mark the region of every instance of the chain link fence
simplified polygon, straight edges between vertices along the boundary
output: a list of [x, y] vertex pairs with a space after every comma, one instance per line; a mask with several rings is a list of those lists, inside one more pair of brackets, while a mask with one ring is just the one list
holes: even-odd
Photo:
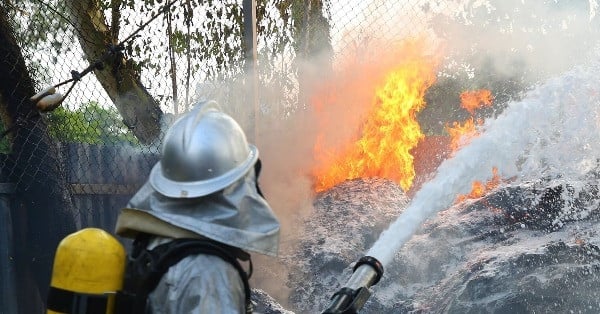
[[[250, 30], [244, 28], [244, 6], [251, 1], [233, 0], [220, 1], [178, 0], [174, 1], [6, 0], [1, 6], [0, 89], [0, 188], [2, 272], [15, 269], [16, 276], [2, 276], [2, 313], [37, 313], [43, 308], [56, 244], [68, 233], [89, 226], [112, 230], [119, 210], [143, 182], [159, 156], [162, 133], [174, 119], [202, 99], [214, 99], [243, 125], [251, 140], [265, 147], [294, 145], [285, 139], [273, 140], [273, 134], [291, 133], [297, 117], [312, 111], [316, 92], [327, 86], [327, 94], [336, 104], [356, 97], [348, 87], [364, 85], [365, 69], [384, 58], [403, 59], [396, 49], [406, 38], [423, 38], [427, 54], [439, 57], [438, 80], [426, 94], [428, 105], [419, 116], [426, 134], [442, 134], [446, 122], [464, 119], [464, 112], [459, 112], [460, 91], [483, 88], [492, 90], [499, 105], [516, 98], [536, 82], [586, 60], [598, 43], [597, 1], [539, 3], [475, 1], [344, 1], [338, 0], [258, 1], [256, 5], [256, 67], [245, 43]], [[63, 83], [55, 91], [67, 97], [56, 109], [41, 113], [29, 98], [45, 88]], [[283, 149], [266, 150], [265, 159], [287, 159]], [[351, 79], [355, 85], [332, 85], [322, 80]], [[300, 129], [313, 129], [316, 125], [302, 125]], [[485, 115], [497, 114], [501, 109], [493, 109]]]

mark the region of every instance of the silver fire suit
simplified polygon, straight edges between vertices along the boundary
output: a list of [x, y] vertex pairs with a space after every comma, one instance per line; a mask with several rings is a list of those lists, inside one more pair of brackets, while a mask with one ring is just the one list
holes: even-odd
[[[266, 201], [257, 191], [253, 169], [239, 180], [221, 191], [203, 197], [178, 199], [167, 197], [159, 193], [147, 182], [122, 210], [117, 220], [116, 233], [126, 237], [133, 237], [140, 232], [156, 235], [147, 246], [151, 248], [175, 238], [204, 237], [251, 252], [276, 256], [278, 248], [280, 224]], [[245, 313], [245, 295], [243, 283], [238, 272], [232, 265], [216, 256], [208, 255], [193, 255], [185, 258], [168, 270], [155, 289], [149, 296], [148, 305], [152, 313]]]

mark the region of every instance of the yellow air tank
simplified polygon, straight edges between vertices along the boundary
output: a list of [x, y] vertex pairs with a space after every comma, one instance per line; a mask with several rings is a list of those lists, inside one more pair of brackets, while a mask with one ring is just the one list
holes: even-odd
[[57, 248], [54, 261], [50, 290], [48, 296], [47, 313], [94, 314], [113, 313], [115, 292], [122, 288], [126, 257], [125, 250], [119, 241], [104, 230], [95, 228], [86, 228], [67, 236], [60, 242]]

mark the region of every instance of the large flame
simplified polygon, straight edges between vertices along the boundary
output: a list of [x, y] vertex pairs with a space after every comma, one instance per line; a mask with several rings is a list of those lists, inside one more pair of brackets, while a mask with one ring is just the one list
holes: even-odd
[[[413, 163], [413, 157], [410, 152], [424, 136], [415, 116], [425, 105], [424, 96], [425, 92], [435, 81], [435, 74], [436, 62], [430, 57], [424, 57], [422, 51], [416, 50], [409, 53], [403, 51], [404, 55], [399, 64], [389, 72], [384, 81], [375, 91], [374, 107], [369, 113], [362, 129], [362, 135], [352, 143], [348, 144], [339, 154], [333, 153], [319, 141], [315, 148], [316, 159], [321, 163], [314, 169], [315, 188], [317, 192], [326, 190], [346, 180], [369, 177], [377, 177], [390, 179], [396, 182], [406, 191], [411, 187], [415, 174]], [[414, 48], [420, 46], [408, 46]]]

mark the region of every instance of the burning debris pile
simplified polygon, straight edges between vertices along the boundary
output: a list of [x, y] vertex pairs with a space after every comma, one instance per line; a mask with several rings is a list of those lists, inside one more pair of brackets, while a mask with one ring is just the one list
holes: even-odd
[[399, 186], [388, 180], [380, 179], [356, 179], [341, 184], [319, 195], [314, 203], [315, 212], [306, 222], [304, 226], [306, 237], [300, 242], [295, 255], [288, 258], [295, 263], [290, 266], [288, 285], [292, 290], [289, 302], [300, 313], [317, 313], [325, 309], [331, 296], [342, 283], [340, 276], [344, 270], [348, 274], [352, 271], [347, 267], [361, 256], [376, 240], [379, 235], [398, 215], [409, 200]]
[[274, 299], [264, 291], [259, 289], [252, 289], [251, 299], [254, 306], [253, 311], [258, 314], [294, 314], [294, 312], [285, 309]]
[[[413, 63], [407, 62], [384, 79], [383, 89], [378, 88], [372, 110], [354, 142], [329, 149], [320, 142], [316, 147], [318, 166], [314, 171], [315, 191], [320, 193], [314, 203], [315, 212], [305, 221], [304, 234], [293, 256], [286, 257], [289, 267], [287, 286], [292, 289], [287, 305], [300, 313], [316, 313], [326, 308], [332, 295], [350, 275], [352, 263], [365, 254], [376, 258], [384, 265], [385, 274], [361, 312], [368, 313], [442, 313], [600, 312], [600, 278], [600, 236], [596, 228], [599, 219], [598, 178], [600, 114], [599, 63], [590, 63], [534, 86], [517, 99], [501, 105], [503, 109], [484, 121], [473, 117], [474, 109], [492, 106], [493, 95], [487, 90], [471, 91], [461, 94], [461, 107], [471, 114], [473, 118], [446, 127], [451, 139], [434, 176], [428, 171], [415, 171], [420, 164], [430, 171], [431, 154], [418, 154], [418, 144], [427, 138], [414, 119], [423, 104], [424, 91], [434, 82], [426, 73], [407, 71]], [[415, 62], [424, 69], [429, 63]]]
[[[554, 312], [599, 312], [600, 304], [597, 297], [600, 292], [600, 232], [596, 227], [599, 214], [597, 200], [597, 178], [578, 183], [542, 182], [501, 186], [481, 198], [462, 202], [453, 206], [422, 226], [414, 237], [404, 245], [391, 264], [386, 267], [384, 276], [361, 313], [425, 313], [438, 312], [459, 313], [482, 312], [506, 313], [541, 312], [550, 310]], [[293, 289], [289, 302], [297, 313], [317, 313], [326, 308], [331, 296], [351, 274], [350, 266], [377, 240], [378, 235], [406, 206], [408, 199], [396, 184], [384, 179], [358, 179], [346, 182], [320, 194], [315, 203], [315, 214], [306, 221], [306, 238], [302, 240], [296, 254], [288, 259], [294, 262], [286, 284]]]
[[433, 176], [409, 200], [400, 183], [385, 179], [351, 178], [319, 193], [314, 203], [315, 212], [304, 222], [304, 235], [293, 255], [284, 258], [288, 264], [287, 286], [292, 290], [286, 304], [296, 313], [317, 313], [326, 308], [330, 298], [350, 275], [352, 263], [366, 253], [384, 261], [385, 274], [360, 313], [478, 313], [569, 312], [600, 313], [600, 234], [597, 228], [600, 217], [598, 194], [600, 145], [597, 139], [600, 127], [600, 103], [597, 85], [600, 64], [579, 68], [537, 87], [520, 101], [512, 103], [496, 118], [488, 120], [480, 127], [481, 133], [442, 162]]
[[388, 277], [378, 288], [378, 294], [389, 295], [388, 312], [443, 312], [456, 313], [479, 312], [509, 313], [538, 312], [563, 312], [597, 313], [600, 309], [600, 303], [597, 297], [600, 292], [600, 280], [598, 276], [600, 268], [600, 236], [596, 227], [598, 222], [597, 179], [592, 179], [588, 182], [582, 182], [583, 189], [574, 189], [577, 183], [538, 182], [498, 188], [483, 198], [462, 203], [454, 206], [426, 224], [402, 249], [397, 256], [393, 267], [388, 267]]

